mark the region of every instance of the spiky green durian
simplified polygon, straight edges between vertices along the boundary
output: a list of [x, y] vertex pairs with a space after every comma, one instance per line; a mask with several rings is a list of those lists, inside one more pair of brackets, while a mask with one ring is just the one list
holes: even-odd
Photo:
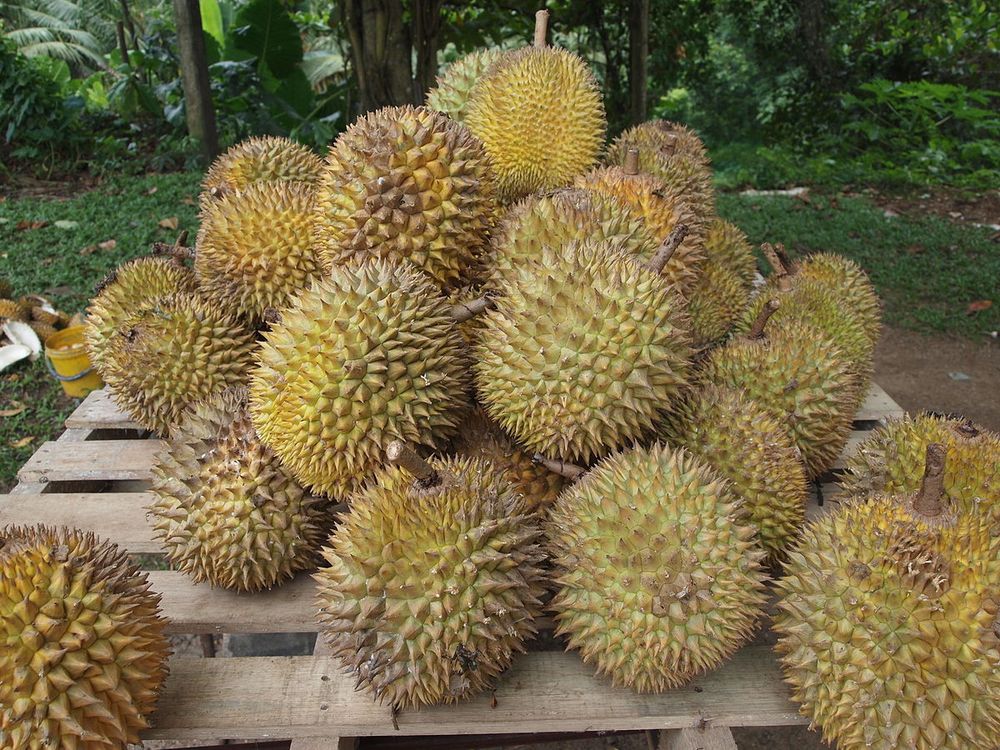
[[56, 328], [52, 325], [34, 320], [27, 323], [37, 335], [40, 341], [44, 344], [47, 339], [58, 332]]
[[240, 591], [266, 590], [292, 577], [298, 571], [313, 568], [330, 522], [326, 502], [310, 495], [282, 468], [273, 452], [259, 442], [246, 409], [245, 390], [229, 390], [186, 411], [153, 467], [155, 500], [148, 510], [155, 531], [171, 564], [197, 581]]
[[268, 308], [281, 309], [292, 294], [308, 287], [313, 280], [329, 273], [332, 263], [327, 251], [312, 246], [312, 227], [314, 215], [313, 187], [304, 182], [256, 182], [237, 192], [227, 194], [205, 206], [198, 236], [194, 267], [201, 294], [214, 305], [255, 322], [261, 320]]
[[660, 428], [660, 435], [673, 445], [681, 446], [707, 462], [723, 477], [729, 480], [735, 493], [741, 498], [762, 545], [772, 560], [780, 559], [785, 549], [797, 538], [804, 522], [808, 488], [804, 466], [787, 424], [776, 419], [738, 390], [710, 386], [693, 393], [674, 409]]
[[60, 313], [44, 308], [40, 304], [31, 308], [30, 312], [32, 320], [41, 323], [54, 327], [60, 323]]
[[502, 53], [497, 49], [480, 49], [470, 53], [450, 64], [441, 76], [437, 76], [437, 86], [427, 93], [426, 105], [430, 108], [443, 113], [459, 122], [464, 122], [468, 101], [472, 90], [478, 81]]
[[429, 474], [416, 481], [399, 467], [383, 468], [353, 500], [323, 554], [330, 566], [317, 572], [321, 628], [335, 655], [376, 700], [397, 707], [456, 702], [488, 688], [535, 632], [533, 620], [540, 614], [543, 583], [538, 521], [503, 470], [482, 459], [430, 459]]
[[500, 201], [507, 203], [536, 191], [565, 186], [596, 163], [604, 143], [606, 120], [600, 89], [588, 65], [574, 53], [554, 47], [536, 46], [503, 53], [489, 68], [471, 91], [466, 108], [465, 121], [474, 134], [482, 140], [496, 171]]
[[693, 341], [697, 346], [713, 345], [727, 334], [749, 305], [749, 292], [747, 287], [737, 275], [713, 259], [709, 259], [702, 264], [697, 278], [689, 292], [687, 310], [690, 317], [690, 328]]
[[122, 264], [102, 281], [87, 309], [85, 336], [91, 362], [103, 376], [105, 372], [104, 357], [110, 340], [125, 319], [142, 309], [150, 302], [158, 298], [176, 293], [190, 293], [195, 291], [197, 282], [193, 272], [175, 259], [149, 256], [137, 258]]
[[716, 262], [738, 276], [748, 289], [751, 286], [758, 272], [756, 258], [745, 234], [735, 225], [716, 216], [708, 225], [705, 241], [705, 252], [708, 259]]
[[302, 182], [314, 185], [318, 183], [322, 168], [322, 160], [308, 148], [285, 137], [266, 136], [249, 138], [234, 146], [217, 158], [208, 171], [202, 183], [201, 206], [206, 207], [211, 201], [259, 182]]
[[618, 136], [608, 149], [605, 161], [608, 165], [625, 166], [630, 148], [639, 151], [639, 166], [642, 171], [651, 174], [672, 190], [678, 192], [691, 209], [706, 221], [715, 215], [715, 192], [712, 183], [712, 175], [704, 149], [696, 135], [683, 126], [668, 122], [654, 120], [628, 129]]
[[100, 371], [116, 403], [140, 425], [160, 435], [166, 436], [185, 409], [230, 387], [246, 385], [256, 345], [253, 332], [236, 319], [192, 294], [179, 293], [153, 300], [121, 321], [107, 340]]
[[864, 497], [875, 494], [894, 494], [914, 492], [919, 489], [924, 465], [924, 455], [928, 445], [938, 443], [946, 446], [947, 458], [944, 479], [945, 490], [958, 509], [964, 511], [980, 509], [1000, 519], [1000, 436], [960, 417], [949, 417], [922, 413], [889, 421], [860, 444], [847, 463], [847, 470], [841, 479], [844, 492], [853, 497]]
[[832, 339], [815, 327], [799, 321], [790, 321], [772, 331], [769, 326], [763, 331], [765, 317], [761, 316], [750, 333], [733, 338], [725, 345], [713, 350], [702, 365], [699, 375], [700, 382], [740, 389], [779, 422], [790, 426], [793, 439], [801, 453], [809, 477], [814, 478], [830, 468], [842, 451], [850, 434], [855, 407], [859, 400], [857, 376], [851, 363]]
[[7, 320], [26, 321], [30, 320], [30, 309], [26, 307], [17, 301], [9, 299], [0, 299], [0, 320]]
[[557, 634], [567, 636], [569, 648], [579, 649], [585, 661], [611, 677], [615, 685], [631, 687], [639, 692], [659, 692], [682, 685], [701, 672], [715, 668], [748, 639], [761, 612], [765, 577], [753, 526], [749, 524], [728, 484], [705, 463], [684, 451], [655, 444], [650, 448], [633, 448], [605, 459], [561, 495], [551, 510], [548, 528], [559, 588], [551, 606], [556, 613]]
[[683, 300], [661, 276], [640, 264], [619, 242], [588, 241], [557, 248], [544, 247], [537, 263], [518, 267], [498, 300], [497, 308], [486, 314], [479, 343], [475, 348], [477, 392], [488, 413], [521, 444], [548, 457], [588, 462], [644, 435], [686, 383], [690, 354]]
[[563, 188], [547, 193], [528, 197], [513, 205], [502, 219], [492, 241], [492, 261], [495, 284], [502, 286], [503, 280], [512, 278], [514, 269], [536, 263], [541, 256], [543, 247], [557, 249], [573, 242], [606, 240], [621, 243], [629, 253], [640, 258], [647, 258], [654, 254], [659, 244], [652, 231], [641, 218], [632, 214], [618, 199], [583, 188]]
[[991, 750], [1000, 744], [1000, 640], [997, 622], [997, 592], [1000, 588], [1000, 547], [993, 520], [981, 514], [959, 514], [941, 487], [941, 476], [932, 468], [918, 493], [876, 496], [847, 503], [810, 525], [786, 566], [786, 577], [779, 582], [779, 612], [774, 622], [786, 680], [792, 687], [792, 697], [829, 742], [844, 750]]
[[170, 646], [164, 634], [165, 621], [159, 613], [160, 596], [150, 591], [147, 576], [115, 545], [78, 530], [15, 526], [0, 529], [0, 743], [5, 750], [124, 750], [128, 744], [140, 742], [139, 732], [147, 727], [166, 675]]
[[329, 150], [316, 198], [314, 246], [341, 264], [353, 258], [378, 257], [404, 258], [414, 262], [446, 288], [468, 282], [471, 269], [484, 249], [495, 218], [494, 177], [483, 145], [465, 127], [442, 114], [423, 107], [387, 107], [361, 117], [342, 134]]
[[622, 167], [613, 166], [597, 168], [577, 178], [575, 185], [590, 189], [619, 201], [635, 216], [643, 220], [653, 232], [658, 244], [664, 242], [679, 224], [687, 227], [687, 234], [673, 252], [662, 273], [685, 297], [689, 294], [697, 278], [699, 269], [704, 259], [705, 225], [700, 215], [691, 209], [678, 192], [664, 185], [653, 176], [632, 171]]
[[334, 268], [330, 276], [297, 296], [264, 338], [251, 379], [251, 416], [262, 442], [271, 448], [296, 479], [317, 492], [342, 498], [361, 484], [380, 465], [387, 443], [396, 439], [433, 448], [451, 437], [468, 403], [469, 366], [467, 349], [448, 303], [434, 283], [410, 263], [371, 258], [364, 262]]
[[477, 407], [473, 409], [459, 427], [453, 450], [459, 456], [488, 460], [506, 472], [516, 491], [522, 494], [529, 509], [534, 510], [547, 507], [553, 502], [565, 486], [565, 479], [537, 463], [514, 442], [482, 409]]

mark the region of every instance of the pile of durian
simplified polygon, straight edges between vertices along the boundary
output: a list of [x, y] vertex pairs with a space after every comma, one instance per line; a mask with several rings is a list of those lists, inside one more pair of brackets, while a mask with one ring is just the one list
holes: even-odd
[[[1000, 438], [962, 419], [922, 415], [888, 424], [860, 447], [845, 476], [843, 505], [805, 524], [806, 494], [840, 455], [869, 384], [881, 305], [865, 273], [849, 259], [823, 253], [791, 260], [780, 247], [763, 247], [772, 272], [765, 281], [743, 232], [715, 215], [709, 160], [697, 135], [680, 125], [655, 120], [627, 130], [605, 149], [605, 118], [597, 82], [580, 57], [547, 45], [543, 14], [533, 47], [476, 52], [450, 66], [422, 107], [391, 107], [362, 116], [333, 143], [325, 159], [280, 137], [250, 139], [222, 155], [205, 177], [198, 239], [122, 265], [103, 285], [88, 310], [90, 355], [121, 409], [167, 442], [154, 468], [152, 520], [169, 561], [198, 581], [247, 593], [280, 585], [300, 571], [315, 571], [321, 631], [357, 684], [394, 709], [457, 701], [489, 688], [535, 634], [540, 614], [553, 612], [557, 636], [615, 684], [643, 692], [669, 691], [720, 665], [754, 635], [776, 577], [778, 648], [793, 697], [828, 739], [846, 748], [993, 748], [1000, 740], [1000, 510]], [[98, 711], [76, 686], [94, 672], [67, 669], [42, 694], [33, 683], [6, 680], [36, 653], [55, 654], [58, 612], [24, 606], [25, 582], [0, 592], [1, 639], [26, 646], [0, 665], [0, 730], [15, 738], [14, 749], [42, 747], [55, 731], [83, 738], [66, 746], [118, 745], [130, 734], [122, 723], [95, 729], [81, 718]], [[99, 620], [72, 630], [80, 638], [114, 638], [120, 621]], [[54, 694], [65, 701], [57, 715], [40, 707]]]

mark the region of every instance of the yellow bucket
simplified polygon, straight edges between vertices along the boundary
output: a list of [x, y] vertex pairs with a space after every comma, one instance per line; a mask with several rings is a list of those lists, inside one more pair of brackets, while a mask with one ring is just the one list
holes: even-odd
[[50, 373], [60, 381], [65, 392], [69, 396], [78, 398], [86, 396], [92, 391], [101, 387], [103, 383], [100, 376], [92, 367], [85, 344], [83, 325], [69, 327], [50, 336], [45, 343], [46, 364]]

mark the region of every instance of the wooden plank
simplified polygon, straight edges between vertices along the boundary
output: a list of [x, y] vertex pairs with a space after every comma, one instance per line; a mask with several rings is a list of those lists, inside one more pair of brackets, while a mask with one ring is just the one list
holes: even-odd
[[867, 430], [863, 431], [854, 430], [850, 434], [846, 443], [840, 455], [831, 467], [831, 471], [841, 471], [845, 469], [847, 464], [847, 460], [856, 453], [858, 446], [866, 439], [871, 436], [872, 432]]
[[132, 553], [143, 554], [158, 553], [162, 551], [159, 543], [151, 540], [152, 528], [146, 518], [146, 509], [152, 501], [152, 493], [53, 493], [28, 495], [0, 495], [0, 523], [64, 525], [95, 533]]
[[703, 729], [692, 728], [677, 730], [669, 730], [661, 732], [658, 750], [738, 750], [736, 743], [731, 731], [728, 727], [707, 727]]
[[905, 412], [877, 383], [873, 383], [864, 402], [854, 417], [858, 421], [878, 421], [902, 416]]
[[19, 481], [46, 483], [61, 481], [127, 480], [152, 478], [151, 468], [155, 455], [163, 448], [163, 441], [154, 439], [144, 440], [107, 440], [72, 443], [47, 442], [29, 459], [18, 473]]
[[[316, 738], [296, 739], [291, 742], [289, 750], [356, 750], [360, 740], [356, 737], [331, 737], [329, 738]], [[325, 657], [330, 655], [332, 650], [328, 642], [322, 637], [318, 637], [313, 652], [313, 657]]]
[[91, 392], [69, 417], [65, 420], [65, 426], [70, 429], [135, 429], [140, 430], [145, 429], [122, 412], [112, 399], [107, 389], [102, 388]]
[[247, 594], [211, 587], [207, 583], [195, 584], [189, 576], [178, 571], [149, 571], [151, 589], [162, 596], [162, 612], [169, 621], [168, 630], [173, 633], [192, 634], [215, 633], [265, 633], [314, 632], [319, 628], [316, 621], [315, 584], [306, 572], [288, 582], [269, 591]]
[[703, 726], [771, 726], [807, 724], [790, 702], [772, 650], [764, 645], [743, 648], [728, 664], [684, 687], [659, 695], [640, 695], [626, 689], [612, 687], [609, 680], [594, 677], [592, 668], [583, 664], [576, 653], [541, 652], [522, 655], [499, 682], [496, 691], [459, 704], [402, 711], [397, 716], [399, 731], [394, 730], [389, 708], [374, 703], [369, 693], [355, 691], [353, 682], [334, 657], [268, 657], [173, 660], [159, 710], [152, 718], [154, 726], [142, 734], [145, 739], [196, 740], [224, 736], [252, 739], [269, 738], [352, 737], [379, 735], [405, 736], [477, 733], [526, 733], [572, 731], [615, 731], [649, 729], [675, 729]]

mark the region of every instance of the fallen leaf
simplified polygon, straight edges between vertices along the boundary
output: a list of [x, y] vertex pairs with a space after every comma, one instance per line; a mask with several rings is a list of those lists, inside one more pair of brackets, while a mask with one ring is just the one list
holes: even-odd
[[925, 248], [921, 245], [917, 243], [918, 244], [912, 244], [906, 247], [905, 250], [909, 255], [916, 255], [924, 252]]
[[155, 194], [158, 190], [158, 187], [154, 185], [145, 191], [146, 196], [147, 195], [151, 195]]
[[0, 417], [10, 417], [22, 413], [27, 407], [22, 403], [13, 399], [11, 402], [11, 408], [2, 410], [0, 410]]
[[27, 220], [23, 220], [18, 222], [15, 226], [15, 231], [22, 231], [38, 229], [48, 226], [49, 222], [41, 220], [37, 220], [31, 221]]
[[181, 201], [182, 204], [192, 206], [197, 205], [196, 201], [190, 196], [185, 196]]
[[79, 226], [78, 222], [70, 220], [56, 220], [53, 224], [56, 228], [68, 230], [69, 229], [73, 229]]
[[94, 245], [89, 245], [83, 248], [78, 253], [83, 256], [87, 256], [92, 254], [97, 251], [98, 247], [95, 243]]
[[883, 212], [883, 216], [887, 218], [895, 218], [899, 216], [899, 213], [891, 209], [884, 209]]
[[15, 448], [22, 448], [30, 444], [35, 438], [35, 436], [26, 436], [26, 437], [13, 441], [9, 443], [10, 447]]
[[76, 290], [72, 287], [64, 285], [47, 288], [43, 293], [48, 296], [66, 296], [76, 294]]
[[98, 243], [97, 247], [101, 250], [108, 251], [115, 249], [117, 242], [115, 239], [110, 239], [103, 242]]
[[173, 230], [177, 229], [179, 224], [179, 220], [177, 216], [174, 216], [163, 219], [158, 222], [158, 226], [162, 228]]
[[972, 302], [967, 306], [966, 313], [967, 315], [971, 315], [992, 308], [992, 300], [977, 300]]

